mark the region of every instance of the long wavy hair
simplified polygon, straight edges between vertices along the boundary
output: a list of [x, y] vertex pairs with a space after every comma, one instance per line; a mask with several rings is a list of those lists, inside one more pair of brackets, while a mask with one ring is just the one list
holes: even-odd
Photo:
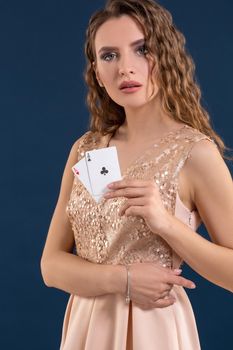
[[104, 135], [114, 132], [125, 120], [125, 113], [124, 108], [113, 101], [104, 88], [99, 86], [93, 65], [96, 60], [95, 45], [95, 36], [98, 29], [102, 24], [111, 18], [118, 18], [125, 14], [131, 16], [141, 28], [145, 37], [145, 42], [147, 51], [146, 56], [152, 63], [152, 73], [151, 80], [153, 84], [152, 76], [155, 72], [155, 66], [157, 63], [156, 79], [159, 85], [163, 111], [179, 122], [183, 122], [205, 134], [215, 141], [223, 158], [232, 160], [233, 158], [224, 155], [224, 152], [231, 149], [226, 147], [220, 136], [215, 132], [211, 126], [209, 114], [201, 104], [201, 90], [195, 78], [195, 65], [190, 55], [185, 48], [185, 37], [176, 27], [173, 23], [172, 16], [169, 11], [164, 8], [153, 0], [107, 0], [105, 8], [94, 13], [90, 19], [86, 32], [85, 52], [87, 63], [84, 73], [84, 78], [88, 88], [86, 100], [87, 106], [90, 112], [90, 130], [99, 132]]

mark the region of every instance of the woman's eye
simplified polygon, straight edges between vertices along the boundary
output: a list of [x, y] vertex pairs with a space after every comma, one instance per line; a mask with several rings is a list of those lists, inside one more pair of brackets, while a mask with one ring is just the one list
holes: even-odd
[[148, 52], [146, 47], [147, 46], [143, 45], [139, 47], [138, 46], [137, 51], [139, 51], [145, 54]]
[[[101, 56], [101, 59], [105, 61], [111, 61], [113, 57], [114, 58], [116, 55], [116, 53], [112, 52], [112, 53], [110, 52], [108, 53], [106, 53]], [[145, 54], [148, 52], [148, 51], [145, 44], [141, 46], [139, 46], [136, 50], [136, 52], [140, 51], [140, 53]]]
[[[116, 54], [112, 53], [106, 53], [108, 54], [104, 54], [101, 56], [101, 60], [102, 59], [106, 61], [110, 61], [111, 60], [111, 56], [112, 57]], [[110, 60], [108, 59], [110, 56]]]

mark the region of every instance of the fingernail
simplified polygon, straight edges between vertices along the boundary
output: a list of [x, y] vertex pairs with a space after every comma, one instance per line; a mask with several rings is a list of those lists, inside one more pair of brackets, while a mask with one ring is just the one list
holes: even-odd
[[191, 288], [193, 289], [197, 287], [196, 286], [195, 284], [191, 284]]
[[177, 273], [181, 273], [182, 271], [182, 269], [175, 269], [174, 272]]

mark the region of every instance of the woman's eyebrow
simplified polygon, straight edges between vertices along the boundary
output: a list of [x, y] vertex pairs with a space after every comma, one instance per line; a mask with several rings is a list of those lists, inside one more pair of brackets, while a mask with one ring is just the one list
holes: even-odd
[[[101, 48], [100, 49], [98, 52], [99, 53], [103, 51], [110, 50], [116, 50], [119, 48], [115, 47], [109, 46], [105, 46]], [[130, 46], [132, 47], [138, 44], [144, 43], [146, 41], [144, 40], [146, 39], [143, 38], [139, 39], [131, 43]]]

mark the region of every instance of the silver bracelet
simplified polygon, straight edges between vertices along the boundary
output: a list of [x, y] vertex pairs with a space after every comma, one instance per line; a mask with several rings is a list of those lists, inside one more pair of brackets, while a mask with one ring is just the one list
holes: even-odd
[[126, 292], [126, 296], [125, 300], [128, 305], [130, 302], [130, 276], [129, 265], [125, 265], [127, 272], [127, 281]]

